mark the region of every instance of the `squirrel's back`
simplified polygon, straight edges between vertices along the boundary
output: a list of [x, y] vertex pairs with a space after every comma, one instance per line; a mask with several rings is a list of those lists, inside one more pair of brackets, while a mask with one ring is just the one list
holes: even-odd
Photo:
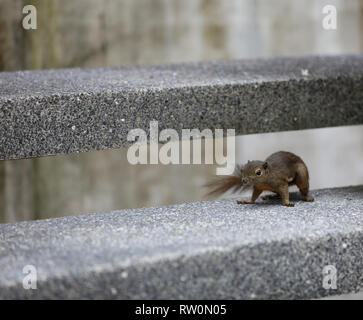
[[295, 177], [296, 173], [300, 168], [304, 168], [304, 171], [306, 171], [306, 178], [309, 179], [308, 172], [307, 168], [303, 160], [298, 156], [290, 152], [283, 151], [279, 151], [270, 155], [266, 160], [270, 167], [274, 175], [279, 175], [284, 177], [293, 178]]

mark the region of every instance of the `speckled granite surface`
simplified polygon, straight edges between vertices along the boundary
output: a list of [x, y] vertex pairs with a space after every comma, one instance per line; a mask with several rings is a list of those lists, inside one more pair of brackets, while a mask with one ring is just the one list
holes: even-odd
[[[234, 200], [208, 201], [156, 208], [137, 209], [75, 216], [62, 218], [0, 225], [0, 298], [118, 298], [173, 299], [288, 298], [317, 298], [329, 295], [356, 292], [363, 289], [363, 186], [312, 191], [316, 201], [311, 203], [296, 200], [296, 207], [284, 207], [274, 200], [264, 201], [259, 199], [256, 205], [237, 205]], [[36, 290], [25, 290], [22, 285], [23, 267], [30, 264], [37, 268], [38, 281]], [[334, 265], [337, 270], [337, 290], [325, 290], [322, 285], [323, 277], [322, 270], [325, 265]]]
[[159, 120], [159, 129], [174, 128], [180, 133], [182, 128], [236, 129], [236, 134], [242, 134], [357, 124], [363, 124], [363, 55], [355, 56], [289, 58], [265, 60], [222, 61], [190, 64], [102, 69], [72, 69], [62, 70], [7, 72], [0, 73], [0, 159], [15, 159], [120, 147], [126, 144], [127, 133], [134, 128], [149, 129], [150, 120]]

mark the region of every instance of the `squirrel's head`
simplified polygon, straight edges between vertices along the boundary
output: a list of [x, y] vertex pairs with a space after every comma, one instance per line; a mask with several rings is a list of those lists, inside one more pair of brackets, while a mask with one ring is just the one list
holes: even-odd
[[268, 172], [268, 166], [267, 162], [254, 160], [255, 161], [249, 161], [242, 167], [241, 168], [240, 175], [243, 186], [248, 187], [252, 187], [252, 186], [263, 182]]

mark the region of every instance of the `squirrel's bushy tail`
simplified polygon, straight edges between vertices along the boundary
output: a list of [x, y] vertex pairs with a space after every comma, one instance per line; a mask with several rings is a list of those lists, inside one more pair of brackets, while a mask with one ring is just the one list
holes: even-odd
[[226, 192], [230, 190], [234, 193], [235, 192], [236, 192], [243, 187], [243, 185], [241, 181], [241, 168], [240, 166], [236, 166], [233, 175], [227, 176], [220, 176], [215, 179], [212, 181], [204, 185], [207, 188], [212, 189], [206, 195], [206, 196], [213, 195], [221, 195]]

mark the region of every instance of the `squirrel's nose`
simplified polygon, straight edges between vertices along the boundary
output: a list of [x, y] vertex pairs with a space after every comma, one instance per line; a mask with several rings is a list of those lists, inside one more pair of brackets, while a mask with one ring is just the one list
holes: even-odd
[[247, 184], [248, 180], [247, 178], [242, 178], [241, 182], [242, 180], [242, 184]]

